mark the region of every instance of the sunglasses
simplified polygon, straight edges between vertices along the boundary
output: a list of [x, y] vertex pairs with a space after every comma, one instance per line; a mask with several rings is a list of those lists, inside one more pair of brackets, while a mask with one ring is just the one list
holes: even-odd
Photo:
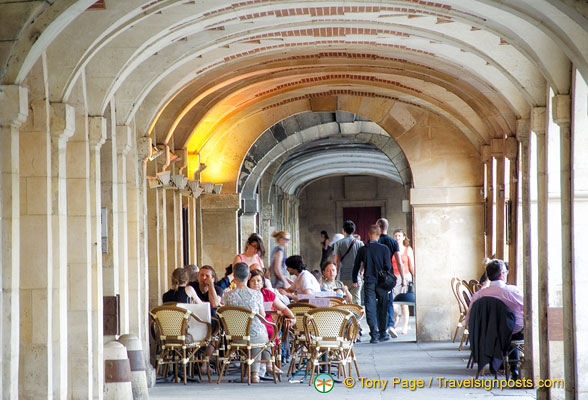
[[249, 245], [250, 246], [256, 249], [257, 250], [259, 250], [259, 245], [258, 247], [257, 243], [253, 242], [255, 243], [248, 243]]

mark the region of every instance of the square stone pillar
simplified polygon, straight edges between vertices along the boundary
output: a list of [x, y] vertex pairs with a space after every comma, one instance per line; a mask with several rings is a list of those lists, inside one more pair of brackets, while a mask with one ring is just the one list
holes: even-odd
[[[449, 287], [452, 276], [467, 280], [480, 278], [474, 274], [473, 265], [478, 265], [484, 256], [483, 218], [484, 214], [481, 186], [469, 187], [420, 187], [412, 189], [410, 195], [414, 221], [414, 234], [415, 260], [417, 279], [415, 284], [417, 337], [417, 341], [437, 341], [451, 339], [459, 316], [458, 307]], [[449, 241], [445, 238], [458, 236], [472, 238], [466, 243], [459, 241]]]
[[[92, 362], [93, 352], [92, 309], [93, 300], [92, 295], [92, 253], [93, 249], [92, 238], [92, 227], [90, 203], [90, 149], [86, 110], [77, 108], [75, 115], [76, 125], [73, 135], [66, 145], [67, 225], [68, 295], [68, 357], [69, 379], [69, 395], [73, 398], [93, 398], [93, 367]], [[84, 96], [80, 92], [77, 96]], [[81, 103], [79, 98], [76, 103]]]
[[102, 256], [103, 280], [103, 285], [104, 295], [109, 296], [113, 296], [120, 293], [118, 276], [119, 266], [120, 233], [119, 224], [119, 192], [118, 188], [119, 174], [117, 150], [117, 142], [116, 125], [114, 121], [115, 115], [115, 109], [112, 103], [107, 110], [107, 137], [105, 142], [101, 149], [101, 207], [106, 209], [106, 228], [107, 240], [105, 241], [106, 247]]
[[199, 239], [199, 244], [198, 253], [200, 257], [200, 265], [210, 265], [214, 267], [217, 273], [223, 276], [225, 268], [232, 263], [233, 259], [239, 253], [238, 238], [237, 213], [240, 207], [240, 194], [209, 194], [198, 197], [200, 222], [198, 235]]
[[[163, 275], [166, 273], [162, 266], [160, 253], [164, 250], [160, 240], [161, 234], [160, 218], [161, 214], [160, 209], [160, 198], [162, 189], [156, 188], [152, 189], [147, 189], [147, 238], [148, 258], [149, 280], [149, 308], [152, 308], [160, 304], [160, 300], [166, 289], [163, 286]], [[156, 161], [147, 163], [147, 175], [155, 178], [157, 170], [157, 165]]]
[[105, 142], [107, 134], [106, 129], [107, 120], [103, 116], [88, 117], [88, 131], [90, 150], [89, 159], [90, 199], [90, 213], [92, 228], [91, 240], [92, 246], [91, 260], [92, 272], [91, 280], [92, 298], [91, 310], [92, 314], [93, 364], [93, 392], [95, 398], [102, 398], [104, 381], [104, 362], [103, 347], [104, 343], [103, 326], [103, 298], [104, 294], [103, 285], [102, 250], [101, 191], [101, 147]]
[[0, 139], [2, 146], [0, 152], [0, 166], [1, 170], [0, 187], [0, 195], [2, 199], [2, 206], [0, 210], [0, 249], [2, 270], [0, 274], [0, 284], [2, 291], [0, 298], [0, 308], [2, 315], [0, 326], [2, 361], [0, 367], [2, 379], [0, 389], [5, 399], [17, 399], [19, 395], [19, 363], [20, 303], [20, 201], [19, 178], [19, 128], [26, 119], [28, 114], [28, 90], [19, 86], [0, 86]]
[[118, 259], [114, 260], [115, 266], [118, 261], [118, 271], [114, 270], [114, 279], [118, 281], [118, 286], [120, 297], [120, 314], [121, 333], [125, 333], [129, 332], [129, 263], [128, 220], [127, 211], [128, 204], [127, 195], [127, 155], [131, 148], [131, 130], [129, 126], [116, 126], [116, 160], [119, 178], [116, 185], [113, 189], [117, 191], [118, 197], [118, 202], [113, 204], [113, 214], [117, 214], [118, 218], [118, 240], [119, 244]]

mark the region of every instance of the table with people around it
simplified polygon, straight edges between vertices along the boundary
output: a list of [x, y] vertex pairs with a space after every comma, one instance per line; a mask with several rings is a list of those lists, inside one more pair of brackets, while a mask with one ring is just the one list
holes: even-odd
[[[353, 346], [360, 341], [360, 321], [366, 314], [361, 304], [355, 304], [349, 287], [337, 278], [339, 271], [332, 244], [341, 239], [335, 235], [331, 240], [326, 232], [322, 232], [322, 255], [320, 268], [309, 269], [301, 255], [286, 255], [291, 235], [284, 231], [276, 231], [273, 235], [275, 245], [271, 251], [269, 265], [264, 266], [265, 245], [260, 235], [253, 233], [246, 240], [243, 252], [235, 256], [231, 265], [226, 268], [224, 276], [219, 280], [214, 267], [207, 265], [199, 266], [191, 265], [172, 271], [171, 288], [162, 297], [162, 305], [153, 308], [150, 312], [151, 320], [152, 362], [156, 369], [157, 382], [236, 382], [255, 384], [262, 381], [277, 382], [286, 379], [293, 381], [311, 381], [319, 373], [328, 372], [341, 379], [351, 375], [353, 365], [358, 378], [359, 374]], [[328, 334], [338, 329], [338, 335]]]

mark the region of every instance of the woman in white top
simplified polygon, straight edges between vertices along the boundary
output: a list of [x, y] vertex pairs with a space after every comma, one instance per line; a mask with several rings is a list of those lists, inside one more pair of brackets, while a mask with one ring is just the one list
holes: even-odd
[[294, 255], [287, 258], [285, 262], [288, 271], [291, 275], [295, 275], [297, 277], [288, 289], [279, 289], [281, 293], [292, 299], [297, 300], [297, 294], [310, 294], [314, 292], [321, 292], [320, 285], [317, 280], [312, 274], [311, 272], [307, 271], [302, 256], [298, 255]]

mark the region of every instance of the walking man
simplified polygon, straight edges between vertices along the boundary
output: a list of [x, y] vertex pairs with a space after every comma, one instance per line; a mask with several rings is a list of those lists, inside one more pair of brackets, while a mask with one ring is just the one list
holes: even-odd
[[358, 283], [358, 277], [362, 264], [364, 269], [364, 301], [366, 312], [367, 322], [370, 329], [371, 343], [390, 340], [390, 336], [386, 331], [388, 324], [388, 292], [377, 288], [379, 271], [390, 271], [392, 268], [390, 252], [386, 246], [378, 243], [380, 232], [378, 225], [371, 225], [368, 234], [369, 240], [366, 245], [360, 248], [355, 259], [352, 275], [354, 288]]
[[[381, 232], [378, 242], [388, 247], [391, 255], [396, 258], [396, 261], [400, 275], [400, 282], [397, 282], [397, 285], [405, 286], [404, 268], [399, 251], [399, 246], [396, 240], [388, 235], [387, 232], [389, 225], [388, 220], [384, 218], [377, 219], [377, 224]], [[393, 307], [394, 289], [388, 293], [388, 332], [392, 338], [397, 338], [398, 336], [394, 326], [394, 309]]]
[[343, 228], [344, 238], [334, 243], [333, 252], [335, 255], [335, 261], [337, 268], [337, 279], [342, 281], [349, 289], [352, 296], [352, 300], [354, 304], [361, 305], [361, 291], [364, 279], [360, 276], [354, 281], [358, 284], [353, 285], [352, 273], [354, 268], [354, 263], [358, 250], [363, 247], [363, 243], [353, 237], [355, 226], [354, 222], [350, 220], [346, 220], [343, 224]]

